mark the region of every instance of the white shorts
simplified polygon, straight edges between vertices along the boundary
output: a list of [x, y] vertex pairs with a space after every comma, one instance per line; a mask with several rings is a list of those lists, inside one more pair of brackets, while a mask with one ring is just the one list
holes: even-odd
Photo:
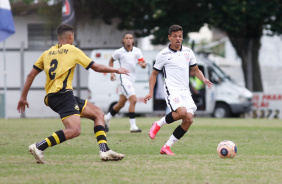
[[136, 94], [135, 91], [134, 87], [132, 83], [133, 82], [131, 82], [127, 80], [123, 80], [121, 84], [120, 82], [118, 85], [118, 91], [119, 95], [124, 95], [127, 99], [131, 96]]
[[169, 95], [166, 94], [166, 99], [165, 97], [168, 107], [170, 107], [171, 111], [176, 111], [177, 108], [181, 107], [185, 107], [187, 109], [187, 113], [188, 112], [194, 115], [194, 114], [197, 109], [197, 107], [194, 102], [192, 98], [189, 90], [185, 90], [183, 91], [173, 92]]

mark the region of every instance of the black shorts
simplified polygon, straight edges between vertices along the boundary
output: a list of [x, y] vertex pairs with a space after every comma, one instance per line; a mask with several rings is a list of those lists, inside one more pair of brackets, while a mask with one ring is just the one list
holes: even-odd
[[50, 107], [53, 111], [57, 112], [62, 120], [71, 115], [77, 115], [82, 116], [82, 113], [81, 113], [83, 109], [86, 105], [87, 101], [73, 95], [73, 91], [68, 91], [64, 93], [49, 94], [46, 96], [45, 97], [44, 101], [46, 105]]

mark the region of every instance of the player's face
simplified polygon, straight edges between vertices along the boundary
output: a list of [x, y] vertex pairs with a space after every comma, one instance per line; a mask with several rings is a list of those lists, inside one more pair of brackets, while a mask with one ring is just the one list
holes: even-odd
[[168, 35], [168, 39], [169, 39], [171, 44], [171, 48], [177, 50], [181, 48], [181, 46], [183, 38], [183, 33], [182, 31], [178, 31], [176, 32], [172, 32], [171, 35]]
[[134, 41], [133, 36], [134, 35], [129, 34], [125, 34], [124, 39], [123, 37], [123, 42], [125, 46], [132, 46]]

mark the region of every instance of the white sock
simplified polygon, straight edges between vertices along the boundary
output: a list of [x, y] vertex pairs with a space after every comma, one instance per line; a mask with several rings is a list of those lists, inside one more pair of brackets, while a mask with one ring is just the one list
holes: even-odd
[[168, 140], [165, 145], [170, 147], [179, 140], [176, 138], [174, 138], [176, 137], [172, 134]]
[[132, 128], [136, 128], [137, 127], [136, 124], [136, 119], [135, 118], [133, 119], [129, 119], [131, 127]]
[[109, 113], [105, 115], [105, 119], [108, 121], [109, 120], [113, 117], [110, 112]]
[[157, 124], [161, 127], [166, 124], [167, 124], [165, 120], [165, 116], [162, 118], [158, 121], [157, 120]]

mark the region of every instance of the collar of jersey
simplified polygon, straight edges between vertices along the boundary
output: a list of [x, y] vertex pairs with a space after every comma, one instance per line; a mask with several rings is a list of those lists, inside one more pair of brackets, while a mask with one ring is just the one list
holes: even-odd
[[123, 45], [123, 48], [128, 52], [132, 52], [133, 51], [133, 47], [132, 46], [132, 50], [128, 51]]
[[[171, 44], [170, 43], [168, 47], [169, 49], [170, 50], [174, 52], [177, 52], [177, 50], [172, 49], [170, 48]], [[179, 51], [182, 51], [182, 46], [181, 44], [181, 49]]]
[[57, 48], [60, 48], [65, 45], [71, 45], [69, 44], [59, 44], [59, 43], [55, 45]]

